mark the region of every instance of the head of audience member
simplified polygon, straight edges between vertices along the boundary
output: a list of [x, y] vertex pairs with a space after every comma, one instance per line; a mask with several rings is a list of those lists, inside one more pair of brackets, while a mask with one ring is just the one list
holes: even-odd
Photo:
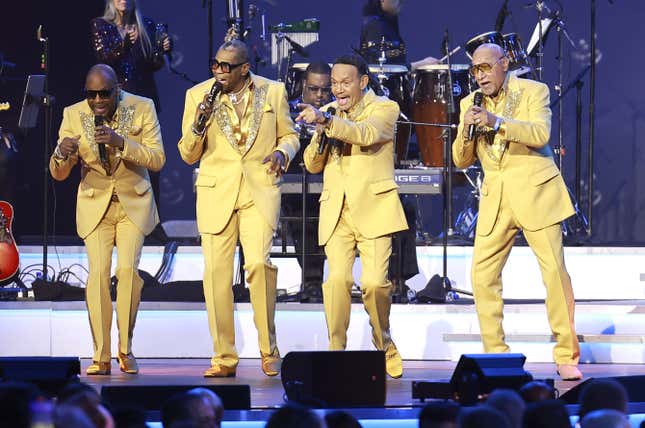
[[188, 393], [189, 394], [200, 396], [207, 404], [212, 410], [215, 415], [215, 422], [216, 420], [215, 428], [220, 426], [224, 416], [224, 407], [222, 402], [220, 398], [216, 393], [211, 390], [206, 388], [199, 387], [191, 389]]
[[553, 387], [544, 382], [540, 381], [532, 381], [527, 383], [520, 388], [519, 393], [525, 403], [529, 403], [551, 399], [555, 399], [555, 391]]
[[236, 39], [224, 43], [219, 48], [215, 56], [211, 61], [211, 70], [214, 76], [222, 86], [222, 93], [238, 92], [243, 88], [246, 83], [250, 73], [249, 54], [247, 45], [241, 41]]
[[490, 43], [486, 43], [479, 46], [473, 54], [470, 72], [477, 82], [483, 94], [490, 97], [496, 97], [504, 84], [509, 66], [509, 61], [503, 48], [498, 45]]
[[425, 405], [422, 409], [419, 415], [419, 428], [457, 428], [460, 410], [460, 406], [456, 403], [452, 401], [432, 401]]
[[86, 78], [85, 87], [86, 98], [89, 106], [96, 116], [102, 116], [109, 120], [114, 114], [118, 105], [118, 101], [120, 97], [120, 89], [116, 74], [113, 68], [105, 64], [96, 64], [90, 68]]
[[55, 407], [53, 414], [54, 428], [67, 428], [71, 427], [76, 428], [95, 428], [94, 424], [88, 415], [80, 408], [74, 405], [66, 404], [60, 404]]
[[523, 415], [525, 408], [525, 403], [516, 391], [508, 389], [499, 389], [493, 391], [488, 397], [485, 404], [500, 411], [505, 416], [506, 416], [512, 428], [521, 428]]
[[579, 411], [579, 415], [582, 420], [586, 414], [595, 410], [606, 409], [611, 409], [616, 410], [625, 414], [627, 410], [628, 397], [625, 389], [622, 384], [612, 379], [594, 379], [586, 383], [582, 389], [579, 402], [580, 406]]
[[97, 428], [114, 428], [115, 424], [111, 414], [101, 402], [100, 397], [94, 390], [82, 390], [74, 394], [69, 396], [62, 400], [59, 398], [58, 403], [77, 407], [81, 409], [89, 418]]
[[528, 404], [525, 410], [523, 420], [523, 426], [526, 428], [540, 428], [544, 427], [555, 428], [571, 428], [569, 416], [565, 406], [563, 402], [559, 400], [544, 400]]
[[480, 405], [470, 408], [462, 408], [459, 419], [459, 427], [464, 428], [511, 428], [507, 418], [499, 411], [491, 407], [482, 405]]
[[600, 410], [596, 410], [586, 414], [584, 418], [580, 421], [581, 428], [630, 428], [631, 426], [628, 418], [625, 414], [613, 409], [602, 409]]
[[199, 428], [206, 428], [219, 427], [221, 423], [221, 414], [219, 415], [210, 398], [206, 398], [204, 394], [198, 391], [193, 393], [191, 390], [173, 396], [164, 403], [161, 410], [161, 417], [163, 428], [177, 428], [180, 426], [193, 426]]
[[324, 422], [312, 410], [293, 403], [289, 403], [272, 413], [265, 426], [265, 428], [325, 428], [326, 426]]
[[369, 71], [368, 66], [364, 59], [356, 55], [347, 55], [337, 58], [332, 68], [331, 75], [332, 92], [336, 99], [338, 107], [341, 111], [348, 111], [360, 102], [365, 94], [369, 81]]
[[398, 16], [400, 13], [402, 6], [403, 0], [368, 0], [366, 4], [363, 7], [363, 16], [383, 15]]
[[101, 402], [100, 394], [90, 385], [86, 383], [82, 382], [70, 382], [63, 387], [58, 393], [57, 398], [58, 402], [65, 402], [69, 398], [79, 393], [86, 393], [92, 395], [94, 395], [97, 402]]
[[145, 410], [140, 407], [132, 405], [131, 406], [125, 405], [119, 405], [121, 406], [116, 406], [111, 409], [111, 413], [115, 422], [116, 428], [148, 428], [146, 421], [147, 420]]
[[327, 428], [361, 428], [361, 424], [359, 422], [354, 416], [347, 412], [340, 410], [327, 412], [324, 417]]
[[31, 403], [41, 396], [40, 392], [36, 386], [32, 384], [20, 382], [4, 382], [0, 384], [0, 413], [3, 423], [9, 426], [19, 428], [29, 428], [31, 424], [31, 414], [30, 407]]
[[322, 62], [314, 62], [309, 64], [305, 72], [305, 78], [302, 91], [302, 101], [303, 103], [312, 105], [317, 108], [319, 108], [331, 101], [331, 85], [330, 81], [331, 75], [331, 69], [327, 63], [320, 61]]

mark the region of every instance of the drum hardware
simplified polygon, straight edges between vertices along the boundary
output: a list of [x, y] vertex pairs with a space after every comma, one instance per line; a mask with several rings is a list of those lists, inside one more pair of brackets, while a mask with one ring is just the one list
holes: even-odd
[[[283, 78], [283, 61], [287, 59], [287, 65], [284, 74], [288, 73], [289, 67], [291, 60], [288, 56], [293, 53], [295, 43], [298, 47], [295, 51], [305, 57], [302, 53], [306, 53], [306, 47], [319, 40], [320, 21], [316, 18], [312, 18], [296, 22], [290, 23], [281, 23], [268, 27], [271, 34], [271, 64], [278, 67], [277, 77], [280, 82]], [[287, 44], [291, 47], [287, 50]]]
[[458, 46], [455, 48], [450, 52], [442, 57], [439, 61], [441, 63], [445, 61], [448, 57], [453, 55], [459, 51], [460, 51], [462, 47], [460, 46]]

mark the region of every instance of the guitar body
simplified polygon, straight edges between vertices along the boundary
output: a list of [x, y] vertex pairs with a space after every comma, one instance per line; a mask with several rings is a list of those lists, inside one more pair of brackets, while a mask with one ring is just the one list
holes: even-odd
[[12, 234], [12, 226], [14, 211], [12, 205], [5, 201], [0, 201], [0, 283], [12, 279], [19, 269], [19, 256], [18, 249]]

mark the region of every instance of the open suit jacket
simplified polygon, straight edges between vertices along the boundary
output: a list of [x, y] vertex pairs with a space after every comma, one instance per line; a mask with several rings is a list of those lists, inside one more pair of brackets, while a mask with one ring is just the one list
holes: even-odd
[[[506, 102], [502, 116], [505, 123], [496, 135], [481, 126], [476, 131], [475, 143], [464, 140], [463, 135], [464, 129], [460, 127], [452, 149], [454, 163], [459, 168], [466, 168], [479, 159], [485, 175], [482, 185], [477, 230], [477, 235], [488, 236], [495, 225], [503, 192], [507, 192], [512, 210], [522, 227], [530, 231], [535, 231], [560, 222], [575, 213], [562, 177], [553, 159], [552, 151], [548, 144], [550, 135], [551, 113], [549, 106], [549, 88], [542, 83], [509, 75], [506, 85]], [[505, 144], [506, 149], [499, 163], [490, 143], [491, 139]], [[465, 112], [472, 105], [475, 92], [462, 99], [460, 123], [463, 123]]]
[[[324, 170], [323, 187], [320, 199], [319, 245], [325, 245], [331, 236], [340, 217], [345, 198], [356, 226], [362, 235], [371, 239], [394, 233], [408, 228], [397, 190], [398, 186], [394, 179], [393, 135], [395, 123], [399, 115], [399, 108], [396, 102], [375, 95], [370, 89], [358, 104], [349, 113], [341, 111], [335, 116], [326, 131], [327, 136], [340, 142], [331, 149], [327, 148], [323, 155], [318, 154], [320, 134], [315, 134], [304, 153], [304, 161], [309, 173], [319, 173]], [[338, 107], [335, 101], [322, 108]], [[343, 149], [346, 154], [339, 154]]]
[[238, 147], [228, 115], [217, 99], [209, 121], [215, 121], [218, 126], [209, 126], [204, 136], [195, 136], [191, 131], [197, 106], [212, 87], [215, 79], [210, 79], [195, 86], [187, 91], [182, 128], [183, 136], [177, 145], [182, 159], [190, 165], [200, 160], [199, 176], [196, 181], [197, 195], [197, 222], [200, 233], [216, 234], [222, 231], [230, 219], [237, 199], [242, 176], [250, 190], [254, 203], [266, 221], [273, 229], [277, 228], [280, 206], [280, 178], [267, 174], [268, 164], [262, 164], [263, 159], [277, 149], [285, 154], [287, 159], [293, 159], [299, 148], [299, 141], [290, 115], [284, 85], [253, 74], [253, 95], [250, 106], [252, 117], [245, 145]]
[[145, 235], [149, 234], [159, 222], [159, 218], [152, 191], [148, 170], [159, 171], [165, 163], [165, 157], [159, 124], [152, 100], [121, 91], [121, 97], [114, 117], [117, 123], [115, 132], [124, 138], [124, 151], [115, 150], [116, 154], [111, 160], [112, 172], [109, 176], [100, 161], [98, 147], [94, 140], [94, 116], [86, 100], [64, 108], [62, 124], [59, 133], [59, 141], [66, 137], [80, 136], [78, 151], [66, 160], [59, 160], [52, 156], [50, 163], [51, 174], [57, 180], [64, 180], [80, 158], [84, 166], [77, 194], [76, 218], [78, 235], [83, 239], [93, 231], [102, 219], [110, 203], [112, 194], [116, 193], [127, 216]]

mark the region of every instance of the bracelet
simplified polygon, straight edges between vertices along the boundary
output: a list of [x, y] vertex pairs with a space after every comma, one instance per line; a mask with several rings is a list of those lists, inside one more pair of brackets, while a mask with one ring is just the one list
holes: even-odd
[[192, 126], [191, 124], [191, 129], [192, 133], [196, 136], [203, 136], [205, 132], [205, 128], [200, 131], [199, 131], [195, 128], [194, 123]]

